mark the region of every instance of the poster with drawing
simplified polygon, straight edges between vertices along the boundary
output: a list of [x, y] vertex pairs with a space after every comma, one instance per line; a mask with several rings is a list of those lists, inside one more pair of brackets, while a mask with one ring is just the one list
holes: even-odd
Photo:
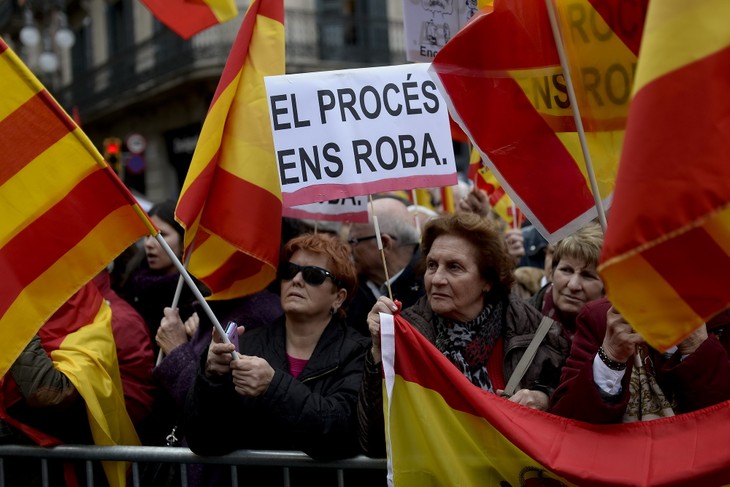
[[431, 62], [436, 54], [450, 39], [478, 10], [478, 0], [403, 0], [403, 8], [405, 31], [407, 60], [414, 62]]

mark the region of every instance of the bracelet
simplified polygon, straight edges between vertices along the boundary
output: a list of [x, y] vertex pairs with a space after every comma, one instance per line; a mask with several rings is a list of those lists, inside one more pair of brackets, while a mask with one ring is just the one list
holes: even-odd
[[610, 369], [616, 371], [622, 371], [626, 369], [627, 365], [628, 364], [615, 361], [609, 358], [602, 346], [598, 350], [598, 355], [602, 362]]

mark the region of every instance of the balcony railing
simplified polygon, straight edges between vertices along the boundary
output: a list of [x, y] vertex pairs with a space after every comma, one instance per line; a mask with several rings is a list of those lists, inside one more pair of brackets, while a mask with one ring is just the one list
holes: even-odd
[[[55, 91], [56, 98], [67, 109], [76, 106], [83, 119], [95, 118], [190, 81], [219, 77], [241, 22], [239, 19], [215, 26], [186, 41], [165, 28], [124, 52], [115, 55], [106, 63], [83, 72], [74, 72], [72, 83]], [[289, 73], [405, 63], [405, 54], [402, 22], [385, 19], [360, 19], [356, 21], [348, 17], [318, 16], [315, 12], [286, 10], [286, 51], [287, 69]]]

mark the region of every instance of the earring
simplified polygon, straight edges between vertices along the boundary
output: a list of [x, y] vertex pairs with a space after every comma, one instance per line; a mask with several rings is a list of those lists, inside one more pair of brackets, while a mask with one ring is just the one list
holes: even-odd
[[330, 310], [330, 314], [333, 315], [337, 312], [337, 308], [334, 306], [332, 306]]

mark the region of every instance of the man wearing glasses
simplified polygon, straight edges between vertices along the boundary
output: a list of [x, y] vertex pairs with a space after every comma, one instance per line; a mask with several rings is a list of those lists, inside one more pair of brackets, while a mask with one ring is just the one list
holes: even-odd
[[[405, 308], [411, 305], [424, 294], [422, 275], [416, 269], [420, 254], [418, 250], [419, 234], [405, 203], [395, 197], [381, 197], [373, 201], [374, 210], [378, 220], [387, 270], [387, 276], [394, 299], [399, 300]], [[378, 248], [375, 230], [371, 214], [368, 223], [351, 223], [347, 242], [351, 245], [358, 274], [358, 287], [347, 311], [347, 320], [349, 324], [368, 337], [367, 314], [380, 296], [388, 294], [388, 289], [383, 259]]]

